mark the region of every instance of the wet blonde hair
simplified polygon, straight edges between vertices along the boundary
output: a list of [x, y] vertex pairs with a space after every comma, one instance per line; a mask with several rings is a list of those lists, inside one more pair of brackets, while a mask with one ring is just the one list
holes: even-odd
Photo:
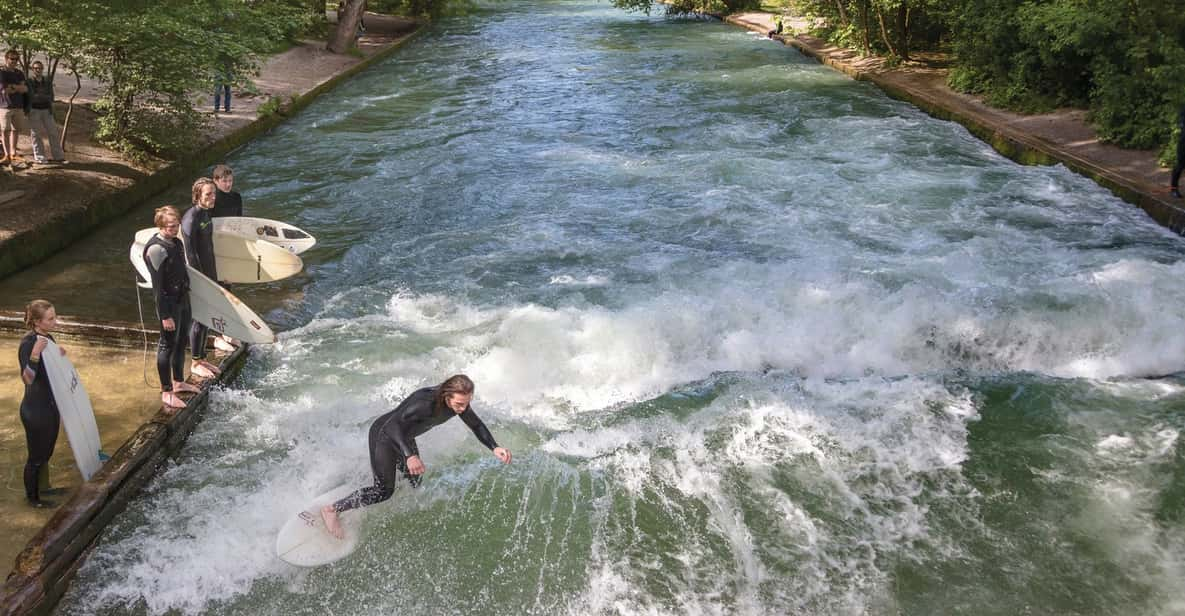
[[166, 205], [155, 209], [154, 214], [154, 224], [157, 228], [161, 228], [163, 225], [166, 217], [173, 217], [180, 220], [180, 215], [177, 209], [174, 206]]
[[27, 304], [25, 311], [24, 323], [30, 330], [34, 329], [34, 324], [43, 319], [48, 311], [55, 307], [49, 301], [41, 299], [36, 299]]
[[191, 202], [193, 205], [197, 205], [203, 188], [206, 185], [215, 186], [214, 182], [211, 178], [203, 177], [195, 181], [192, 187], [191, 194]]
[[212, 177], [215, 180], [221, 179], [225, 177], [234, 175], [232, 169], [228, 165], [220, 164], [213, 168]]

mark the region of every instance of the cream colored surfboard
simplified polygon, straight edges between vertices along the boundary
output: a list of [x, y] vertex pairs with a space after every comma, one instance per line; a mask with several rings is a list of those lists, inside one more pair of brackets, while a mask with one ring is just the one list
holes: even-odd
[[299, 256], [271, 243], [215, 230], [213, 236], [215, 263], [219, 279], [229, 283], [260, 283], [277, 281], [299, 273], [303, 268], [303, 262]]
[[234, 234], [245, 238], [261, 240], [278, 246], [294, 254], [300, 254], [313, 247], [316, 243], [316, 239], [306, 232], [292, 225], [278, 221], [263, 218], [245, 217], [218, 217], [213, 219], [215, 232]]
[[291, 515], [277, 535], [276, 544], [277, 557], [296, 566], [312, 567], [331, 563], [347, 556], [356, 549], [361, 534], [362, 510], [356, 509], [342, 513], [339, 517], [344, 534], [343, 540], [329, 535], [320, 512], [321, 507], [349, 495], [354, 488], [348, 485], [342, 485], [313, 499], [304, 509]]
[[[234, 295], [191, 266], [187, 266], [190, 283], [190, 301], [193, 319], [222, 334], [251, 343], [273, 343], [276, 337], [269, 326], [253, 311]], [[145, 229], [136, 233], [135, 240], [129, 252], [130, 260], [141, 279], [150, 281], [150, 274], [143, 258], [145, 243], [156, 233], [157, 229]]]

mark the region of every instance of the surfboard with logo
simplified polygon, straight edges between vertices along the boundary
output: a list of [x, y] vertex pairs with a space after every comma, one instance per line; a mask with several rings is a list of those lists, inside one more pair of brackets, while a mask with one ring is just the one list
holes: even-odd
[[[189, 295], [193, 319], [222, 334], [250, 343], [274, 343], [275, 335], [268, 325], [253, 311], [234, 295], [193, 267], [187, 266], [190, 283]], [[151, 288], [151, 276], [143, 258], [145, 243], [156, 233], [156, 229], [145, 229], [137, 233], [129, 252], [130, 259], [139, 277], [138, 284], [145, 286], [141, 281], [147, 281], [147, 288]]]
[[84, 481], [88, 481], [101, 467], [104, 461], [101, 455], [101, 441], [92, 405], [78, 372], [56, 343], [50, 340], [41, 354], [53, 395], [77, 465]]
[[329, 534], [326, 528], [320, 511], [322, 507], [348, 495], [355, 489], [351, 485], [342, 485], [316, 497], [303, 509], [291, 515], [278, 533], [276, 541], [277, 556], [284, 561], [297, 566], [310, 567], [325, 565], [346, 557], [356, 549], [360, 539], [363, 513], [361, 509], [347, 511], [339, 515], [345, 538], [339, 539]]
[[301, 254], [316, 245], [316, 239], [310, 234], [292, 225], [278, 221], [268, 219], [251, 217], [218, 217], [213, 219], [215, 232], [232, 234], [251, 239], [261, 240], [278, 246], [294, 254]]

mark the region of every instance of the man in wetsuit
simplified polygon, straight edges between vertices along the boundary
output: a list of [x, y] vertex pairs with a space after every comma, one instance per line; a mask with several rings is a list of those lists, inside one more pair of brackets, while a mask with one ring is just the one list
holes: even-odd
[[372, 505], [389, 499], [393, 493], [398, 472], [402, 472], [413, 487], [418, 486], [425, 469], [414, 438], [457, 415], [467, 425], [480, 442], [493, 452], [500, 461], [507, 464], [511, 462], [511, 451], [498, 446], [490, 432], [469, 405], [474, 391], [474, 383], [465, 375], [459, 374], [451, 377], [438, 386], [420, 389], [412, 394], [393, 410], [381, 416], [373, 422], [369, 432], [370, 460], [375, 479], [374, 485], [360, 489], [343, 499], [322, 508], [322, 515], [329, 533], [340, 539], [343, 535], [338, 514], [348, 510]]
[[[233, 171], [228, 165], [220, 164], [213, 168], [211, 176], [217, 189], [213, 208], [209, 215], [213, 218], [224, 217], [243, 217], [243, 203], [241, 194], [233, 190], [234, 178]], [[235, 350], [233, 339], [225, 335], [221, 335], [214, 338], [215, 348], [225, 352], [231, 352]], [[231, 290], [230, 285], [223, 283], [224, 288]]]
[[[193, 207], [186, 211], [181, 222], [181, 235], [184, 244], [186, 260], [190, 266], [217, 282], [218, 278], [213, 245], [213, 225], [211, 214], [215, 202], [217, 189], [213, 180], [204, 177], [197, 180], [192, 187], [191, 196]], [[206, 360], [208, 327], [194, 320], [190, 332], [190, 343], [192, 354], [191, 372], [203, 378], [211, 378], [220, 374], [220, 370], [214, 365]]]
[[243, 217], [243, 201], [240, 193], [233, 190], [234, 178], [233, 170], [225, 164], [218, 164], [212, 171], [212, 179], [217, 189], [214, 206], [211, 217]]
[[1178, 112], [1177, 125], [1179, 132], [1177, 145], [1176, 162], [1172, 171], [1171, 182], [1171, 196], [1177, 198], [1181, 198], [1182, 196], [1179, 190], [1179, 181], [1183, 170], [1185, 170], [1185, 104], [1183, 104]]

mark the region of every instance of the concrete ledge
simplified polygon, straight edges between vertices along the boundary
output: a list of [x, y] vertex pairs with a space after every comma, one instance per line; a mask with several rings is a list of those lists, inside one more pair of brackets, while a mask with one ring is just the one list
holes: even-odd
[[0, 600], [0, 615], [33, 614], [50, 614], [67, 587], [97, 538], [113, 518], [124, 510], [170, 455], [178, 451], [202, 415], [207, 403], [210, 384], [229, 382], [239, 374], [247, 357], [247, 345], [243, 345], [223, 360], [221, 377], [204, 384], [200, 393], [193, 395], [181, 410], [162, 407], [153, 418], [139, 428], [90, 480], [79, 487], [17, 557], [14, 569], [5, 582]]
[[964, 110], [952, 106], [931, 91], [893, 80], [891, 72], [863, 68], [860, 62], [852, 61], [852, 51], [828, 46], [814, 37], [772, 34], [771, 24], [757, 17], [749, 18], [731, 15], [723, 18], [727, 22], [760, 33], [791, 47], [829, 67], [839, 70], [854, 79], [873, 83], [890, 97], [910, 103], [934, 117], [958, 123], [1006, 157], [1024, 165], [1046, 165], [1063, 164], [1072, 171], [1091, 179], [1120, 198], [1142, 209], [1157, 222], [1179, 234], [1185, 234], [1185, 208], [1150, 192], [1147, 187], [1071, 152], [1055, 143], [1006, 126], [992, 124]]
[[[122, 347], [137, 347], [145, 343], [145, 338], [149, 344], [156, 344], [159, 337], [159, 330], [142, 329], [139, 324], [127, 322], [85, 323], [64, 315], [59, 321], [58, 327], [54, 332], [55, 337], [91, 344], [99, 343]], [[24, 315], [18, 312], [0, 311], [0, 331], [22, 336], [28, 330], [23, 321]]]
[[172, 186], [191, 179], [207, 167], [224, 159], [226, 154], [284, 122], [290, 116], [306, 107], [322, 94], [390, 55], [422, 31], [424, 26], [418, 26], [416, 30], [294, 99], [281, 112], [257, 119], [249, 125], [202, 147], [182, 158], [138, 179], [129, 187], [97, 198], [85, 207], [45, 221], [36, 228], [16, 235], [0, 244], [0, 278], [42, 261], [84, 236], [103, 223], [163, 192]]

